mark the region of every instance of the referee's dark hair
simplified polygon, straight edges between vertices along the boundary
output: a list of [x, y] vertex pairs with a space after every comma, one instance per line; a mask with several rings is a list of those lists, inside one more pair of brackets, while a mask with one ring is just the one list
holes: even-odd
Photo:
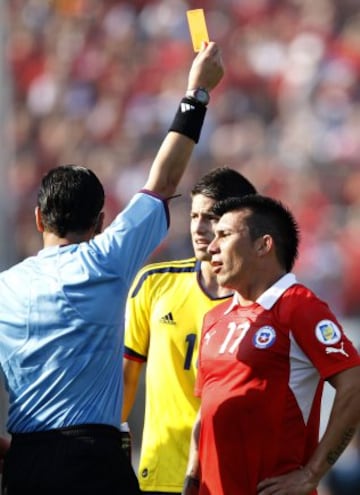
[[105, 196], [103, 186], [95, 174], [89, 169], [84, 167], [73, 165], [63, 165], [50, 170], [43, 178], [38, 192], [37, 203], [40, 210], [45, 231], [52, 232], [61, 237], [66, 236], [69, 232], [78, 233], [83, 233], [92, 227], [97, 225], [101, 211], [104, 205]]

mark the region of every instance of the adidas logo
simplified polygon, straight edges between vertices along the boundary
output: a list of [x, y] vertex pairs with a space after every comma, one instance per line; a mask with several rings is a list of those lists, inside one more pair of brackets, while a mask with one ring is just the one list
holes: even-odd
[[167, 313], [167, 314], [160, 318], [160, 322], [163, 323], [173, 325], [177, 324], [176, 323], [171, 312]]
[[191, 104], [182, 102], [180, 106], [181, 112], [184, 113], [189, 112], [187, 111], [195, 110], [195, 107], [192, 105]]

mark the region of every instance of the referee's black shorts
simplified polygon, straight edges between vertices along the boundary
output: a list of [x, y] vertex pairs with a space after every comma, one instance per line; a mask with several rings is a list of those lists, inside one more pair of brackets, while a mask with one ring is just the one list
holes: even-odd
[[27, 494], [46, 495], [140, 495], [137, 479], [129, 459], [124, 452], [121, 445], [121, 432], [114, 427], [105, 425], [79, 425], [73, 427], [39, 432], [19, 434], [13, 434], [10, 448], [5, 457], [2, 482], [3, 495], [23, 495]]

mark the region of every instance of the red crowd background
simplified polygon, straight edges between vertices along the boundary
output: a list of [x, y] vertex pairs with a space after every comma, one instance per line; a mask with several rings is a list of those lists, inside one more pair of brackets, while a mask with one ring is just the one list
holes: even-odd
[[173, 201], [171, 234], [152, 258], [163, 259], [190, 256], [188, 196], [192, 184], [203, 172], [224, 164], [239, 169], [253, 181], [261, 192], [282, 199], [295, 213], [302, 230], [301, 254], [295, 270], [300, 280], [312, 287], [341, 316], [360, 316], [360, 3], [356, 0], [205, 0], [198, 2], [179, 0], [122, 1], [78, 0], [11, 0], [7, 7], [7, 31], [5, 39], [5, 54], [11, 78], [12, 114], [7, 122], [6, 132], [13, 151], [5, 181], [13, 207], [16, 257], [20, 259], [37, 251], [41, 240], [34, 229], [33, 212], [39, 179], [50, 167], [67, 163], [85, 164], [97, 173], [105, 185], [107, 196], [107, 221], [111, 220], [116, 212], [143, 183], [150, 163], [167, 129], [186, 86], [186, 75], [193, 56], [186, 18], [186, 9], [204, 7], [210, 37], [221, 45], [227, 74], [213, 95], [202, 137], [179, 191], [183, 197]]

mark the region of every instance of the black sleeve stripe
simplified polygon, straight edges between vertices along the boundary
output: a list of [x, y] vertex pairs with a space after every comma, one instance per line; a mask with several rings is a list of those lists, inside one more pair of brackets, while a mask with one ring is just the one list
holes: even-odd
[[147, 361], [147, 357], [140, 354], [134, 351], [130, 348], [125, 346], [124, 349], [124, 357], [128, 358], [128, 359], [141, 362], [145, 362]]

